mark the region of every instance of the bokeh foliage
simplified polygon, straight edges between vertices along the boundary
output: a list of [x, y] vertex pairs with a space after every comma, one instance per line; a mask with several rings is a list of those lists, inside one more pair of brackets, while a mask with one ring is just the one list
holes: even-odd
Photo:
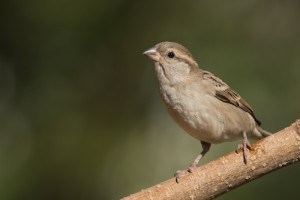
[[[254, 109], [258, 118], [262, 121], [265, 129], [275, 132], [289, 125], [299, 117], [300, 109], [300, 36], [300, 1], [260, 1], [256, 0], [242, 1], [235, 0], [231, 1], [137, 1], [54, 0], [50, 1], [26, 0], [0, 1], [0, 118], [0, 199], [117, 199], [172, 177], [173, 172], [188, 165], [201, 150], [200, 144], [181, 130], [168, 116], [160, 101], [152, 62], [142, 55], [143, 51], [162, 41], [175, 41], [181, 43], [190, 49], [200, 66], [218, 75], [247, 100]], [[298, 192], [300, 171], [298, 163], [266, 176], [221, 197], [220, 199], [292, 199]], [[234, 150], [238, 142], [215, 145], [201, 163], [205, 163]]]

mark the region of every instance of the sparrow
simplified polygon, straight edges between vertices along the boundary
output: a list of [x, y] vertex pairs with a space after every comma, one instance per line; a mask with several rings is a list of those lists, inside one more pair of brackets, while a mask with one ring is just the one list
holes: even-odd
[[261, 128], [261, 123], [256, 117], [253, 110], [245, 100], [218, 77], [210, 72], [200, 69], [189, 50], [180, 44], [172, 42], [162, 42], [158, 44], [142, 53], [154, 61], [156, 76], [158, 81], [160, 97], [168, 113], [181, 128], [190, 135], [201, 142], [203, 150], [189, 167], [183, 170], [179, 170], [175, 172], [176, 182], [178, 183], [181, 175], [187, 172], [192, 173], [203, 156], [209, 151], [211, 144], [215, 144], [242, 139], [242, 144], [239, 144], [236, 151], [243, 150], [243, 162], [247, 165], [247, 149], [253, 150], [247, 138], [258, 139], [269, 136], [271, 133]]

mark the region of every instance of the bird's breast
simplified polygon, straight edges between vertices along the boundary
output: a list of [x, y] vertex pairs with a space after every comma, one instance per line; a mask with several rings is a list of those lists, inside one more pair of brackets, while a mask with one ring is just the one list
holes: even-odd
[[220, 115], [213, 109], [208, 105], [212, 102], [209, 102], [210, 97], [202, 91], [196, 90], [197, 92], [195, 94], [194, 90], [186, 86], [181, 85], [179, 86], [160, 86], [160, 95], [165, 106], [168, 112], [177, 124], [193, 137], [199, 140], [211, 141], [211, 137], [221, 137], [217, 136], [222, 128], [223, 125], [222, 120], [222, 115]]
[[196, 139], [210, 143], [217, 143], [234, 140], [240, 138], [241, 134], [245, 127], [242, 127], [243, 121], [251, 119], [250, 115], [230, 104], [225, 103], [219, 100], [205, 91], [205, 88], [202, 88], [200, 83], [195, 85], [191, 84], [170, 85], [166, 84], [167, 85], [160, 85], [160, 96], [168, 112], [177, 124], [189, 134]]

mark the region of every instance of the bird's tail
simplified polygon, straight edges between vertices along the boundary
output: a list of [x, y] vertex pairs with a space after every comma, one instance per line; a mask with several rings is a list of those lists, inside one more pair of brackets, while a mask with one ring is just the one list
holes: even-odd
[[262, 137], [266, 137], [271, 135], [273, 134], [263, 129], [259, 126], [256, 126], [256, 129], [261, 133]]
[[273, 134], [263, 129], [258, 125], [257, 125], [254, 131], [253, 131], [251, 136], [250, 137], [250, 138], [255, 139], [260, 139], [271, 135]]

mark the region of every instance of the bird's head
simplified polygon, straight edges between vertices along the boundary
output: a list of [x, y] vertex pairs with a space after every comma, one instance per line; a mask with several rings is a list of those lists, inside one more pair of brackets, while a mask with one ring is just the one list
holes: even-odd
[[179, 78], [183, 78], [182, 76], [188, 75], [188, 74], [194, 70], [195, 70], [199, 69], [197, 63], [192, 56], [192, 55], [188, 50], [188, 49], [181, 45], [177, 43], [171, 42], [162, 42], [160, 43], [159, 43], [153, 47], [145, 51], [143, 54], [147, 56], [154, 61], [156, 67], [156, 71], [161, 71], [167, 77]]

